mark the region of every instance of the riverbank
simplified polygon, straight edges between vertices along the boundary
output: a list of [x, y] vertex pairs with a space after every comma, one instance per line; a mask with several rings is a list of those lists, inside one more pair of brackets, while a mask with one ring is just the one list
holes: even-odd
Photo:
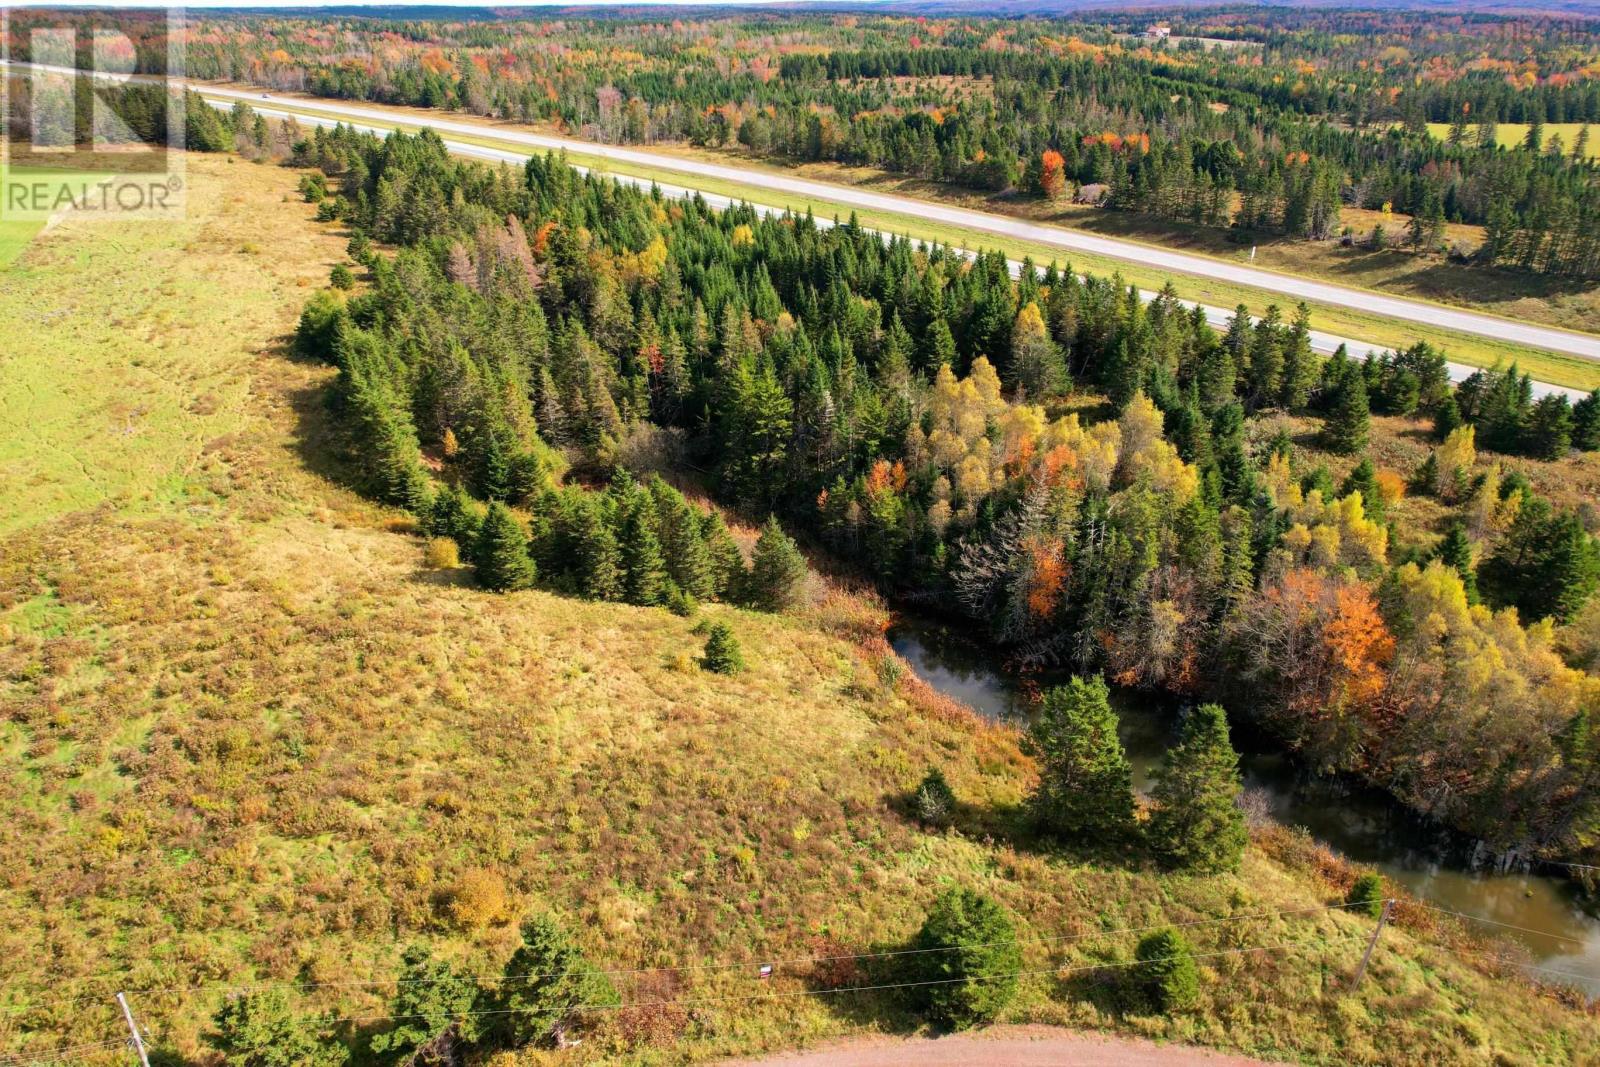
[[[1414, 812], [1382, 791], [1345, 778], [1312, 774], [1256, 731], [1235, 732], [1247, 802], [1254, 816], [1303, 830], [1353, 863], [1372, 867], [1420, 901], [1474, 917], [1485, 923], [1519, 927], [1518, 939], [1531, 951], [1533, 965], [1567, 971], [1589, 995], [1600, 995], [1600, 919], [1588, 911], [1574, 881], [1551, 871], [1504, 865], [1479, 842]], [[999, 657], [931, 618], [901, 615], [890, 635], [890, 645], [922, 680], [943, 695], [967, 705], [989, 720], [1025, 728], [1030, 693], [1052, 678], [1014, 675], [996, 663]], [[1146, 790], [1151, 772], [1174, 739], [1179, 703], [1120, 689], [1114, 693], [1122, 743], [1133, 766], [1135, 789]]]

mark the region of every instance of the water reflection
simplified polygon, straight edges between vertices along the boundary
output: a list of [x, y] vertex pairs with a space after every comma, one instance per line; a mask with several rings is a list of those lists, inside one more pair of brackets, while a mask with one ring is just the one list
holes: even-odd
[[[1507, 933], [1529, 946], [1537, 965], [1570, 974], [1591, 993], [1600, 994], [1600, 920], [1584, 911], [1567, 880], [1521, 871], [1501, 872], [1472, 840], [1414, 814], [1385, 795], [1344, 780], [1311, 775], [1264, 740], [1236, 730], [1244, 784], [1279, 822], [1303, 828], [1353, 861], [1373, 866], [1421, 899], [1438, 906], [1542, 933]], [[894, 649], [928, 684], [989, 717], [1025, 726], [1029, 705], [1018, 678], [1002, 670], [994, 654], [937, 623], [912, 618], [900, 620], [889, 638]], [[1177, 707], [1127, 691], [1112, 692], [1120, 723], [1119, 734], [1133, 766], [1135, 789], [1147, 790], [1153, 768], [1175, 738]]]

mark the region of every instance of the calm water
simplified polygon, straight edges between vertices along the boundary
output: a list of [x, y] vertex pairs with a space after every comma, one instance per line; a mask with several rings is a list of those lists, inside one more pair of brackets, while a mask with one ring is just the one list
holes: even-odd
[[[1292, 760], [1245, 735], [1236, 735], [1245, 785], [1279, 822], [1303, 828], [1353, 861], [1375, 867], [1422, 900], [1460, 912], [1555, 935], [1515, 934], [1536, 955], [1536, 964], [1580, 976], [1577, 983], [1600, 995], [1600, 920], [1584, 911], [1566, 880], [1524, 871], [1506, 870], [1467, 837], [1419, 817], [1385, 795], [1342, 780], [1309, 774]], [[901, 618], [889, 639], [895, 650], [929, 684], [989, 717], [1025, 725], [1027, 706], [1019, 680], [999, 666], [999, 657], [932, 621]], [[1120, 718], [1120, 734], [1134, 771], [1135, 788], [1145, 790], [1163, 751], [1175, 740], [1176, 708], [1126, 691], [1113, 691], [1113, 701]]]

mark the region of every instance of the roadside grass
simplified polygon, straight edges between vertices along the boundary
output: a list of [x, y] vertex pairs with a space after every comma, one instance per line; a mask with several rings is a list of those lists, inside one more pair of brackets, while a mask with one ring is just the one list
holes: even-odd
[[[960, 884], [990, 892], [1017, 914], [1028, 969], [1018, 999], [1005, 1018], [1122, 1031], [1317, 1063], [1586, 1063], [1600, 1053], [1600, 1020], [1530, 986], [1502, 963], [1469, 963], [1446, 947], [1475, 948], [1413, 908], [1385, 934], [1359, 992], [1342, 993], [1372, 923], [1347, 913], [1253, 915], [1339, 902], [1354, 872], [1295, 832], [1264, 824], [1236, 877], [1165, 876], [1136, 859], [1090, 862], [1031, 842], [1017, 815], [1032, 772], [1012, 730], [984, 723], [897, 668], [882, 638], [885, 611], [868, 596], [823, 584], [805, 612], [779, 617], [708, 605], [702, 614], [732, 623], [752, 668], [732, 678], [699, 671], [697, 623], [656, 610], [474, 589], [463, 572], [427, 570], [408, 521], [341, 488], [325, 391], [333, 370], [286, 359], [280, 343], [343, 241], [292, 194], [297, 175], [281, 168], [191, 159], [191, 219], [168, 234], [107, 233], [69, 219], [44, 239], [0, 294], [0, 323], [41, 352], [76, 356], [27, 363], [34, 388], [68, 399], [85, 376], [141, 385], [147, 359], [183, 386], [139, 422], [172, 449], [126, 465], [115, 448], [85, 446], [54, 469], [73, 484], [36, 497], [0, 541], [0, 886], [0, 1052], [33, 1054], [121, 1033], [112, 993], [126, 988], [161, 1052], [201, 1060], [198, 1036], [228, 987], [256, 981], [296, 984], [302, 1004], [347, 1019], [385, 1015], [403, 946], [419, 940], [476, 973], [496, 972], [510, 951], [519, 915], [552, 908], [579, 934], [597, 968], [736, 963], [733, 967], [617, 975], [623, 998], [669, 1002], [598, 1016], [599, 1031], [563, 1061], [657, 1064], [782, 1048], [845, 1032], [913, 1026], [892, 994], [794, 995], [870, 978], [874, 969], [784, 964], [766, 984], [754, 978], [757, 962], [901, 947], [939, 889]], [[1234, 917], [1192, 930], [1202, 963], [1202, 1003], [1170, 1019], [1123, 1008], [1118, 992], [1139, 935], [1108, 930]], [[906, 797], [931, 764], [944, 768], [962, 805], [953, 832], [927, 832], [902, 815]], [[467, 926], [452, 917], [453, 891], [467, 878], [499, 888], [502, 906]], [[15, 453], [35, 452], [30, 425], [7, 410], [0, 432]], [[112, 309], [133, 341], [99, 332], [114, 285], [133, 287]], [[22, 327], [41, 306], [58, 343]], [[93, 391], [84, 422], [114, 426]], [[95, 1067], [124, 1062], [121, 1050], [74, 1060]], [[183, 402], [214, 394], [215, 412]]]
[[[1399, 251], [1380, 252], [1280, 241], [1259, 245], [1255, 267], [1446, 305], [1460, 306], [1581, 331], [1592, 330], [1600, 304], [1600, 288], [1537, 280], [1503, 272], [1490, 274]], [[1242, 303], [1256, 314], [1289, 301], [1269, 290], [1151, 268], [1129, 260], [1085, 253], [930, 220], [912, 214], [866, 210], [828, 199], [748, 187], [736, 181], [690, 174], [665, 166], [635, 165], [569, 149], [567, 160], [598, 172], [685, 187], [766, 206], [846, 220], [853, 212], [863, 226], [969, 249], [1001, 249], [1014, 260], [1029, 256], [1042, 266], [1052, 261], [1108, 277], [1114, 274], [1143, 289], [1158, 290], [1170, 280], [1182, 298], [1230, 309]], [[1224, 236], [1174, 224], [1155, 225], [1123, 213], [1065, 206], [1055, 210], [1024, 198], [984, 197], [862, 169], [823, 165], [783, 168], [737, 153], [696, 150], [682, 146], [650, 146], [663, 154], [868, 187], [878, 191], [948, 202], [1238, 262], [1248, 255], [1248, 247], [1233, 246]], [[1378, 349], [1403, 348], [1425, 339], [1442, 348], [1455, 362], [1482, 367], [1518, 365], [1542, 381], [1587, 390], [1600, 387], [1600, 363], [1469, 333], [1403, 322], [1349, 308], [1311, 302], [1315, 329], [1361, 340]], [[450, 112], [449, 121], [484, 126], [482, 136], [452, 132], [448, 139], [475, 146], [522, 151], [534, 150], [494, 137], [496, 127], [512, 125]], [[362, 103], [362, 108], [393, 113], [393, 121], [363, 120], [372, 126], [413, 131], [439, 118], [427, 110]], [[317, 114], [294, 105], [294, 98], [275, 94], [264, 106], [302, 115]]]

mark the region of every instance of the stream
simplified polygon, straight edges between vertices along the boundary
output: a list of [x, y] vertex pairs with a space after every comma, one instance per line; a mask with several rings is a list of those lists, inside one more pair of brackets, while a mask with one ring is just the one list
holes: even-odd
[[[1245, 788], [1282, 824], [1301, 827], [1348, 859], [1374, 868], [1425, 903], [1544, 934], [1511, 933], [1532, 951], [1534, 965], [1571, 974], [1567, 981], [1600, 996], [1600, 919], [1584, 910], [1568, 880], [1523, 869], [1502, 870], [1495, 855], [1465, 835], [1416, 814], [1383, 793], [1342, 778], [1314, 775], [1264, 740], [1239, 731], [1235, 736]], [[900, 616], [888, 637], [893, 648], [926, 683], [987, 717], [1025, 727], [1028, 711], [1019, 678], [997, 665], [998, 655], [934, 620]], [[1177, 724], [1173, 701], [1113, 688], [1112, 701], [1120, 721], [1119, 734], [1133, 768], [1135, 789], [1144, 792], [1163, 752], [1175, 741]]]

